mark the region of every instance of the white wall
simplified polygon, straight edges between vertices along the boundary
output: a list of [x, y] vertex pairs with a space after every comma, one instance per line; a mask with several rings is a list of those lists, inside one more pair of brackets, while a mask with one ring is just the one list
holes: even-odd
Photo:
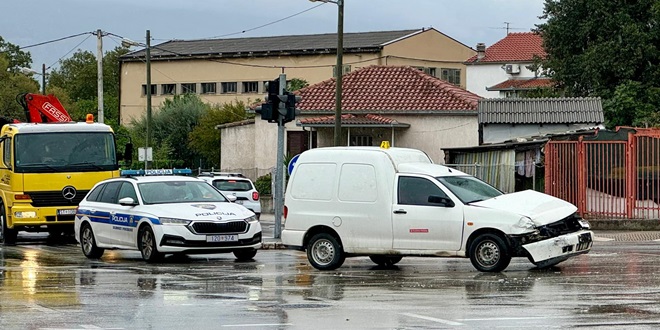
[[486, 64], [468, 65], [466, 71], [466, 86], [467, 90], [485, 98], [497, 98], [501, 97], [499, 91], [487, 91], [486, 88], [491, 87], [497, 84], [512, 78], [530, 78], [534, 77], [534, 73], [525, 67], [532, 63], [515, 63], [520, 65], [520, 73], [516, 74], [507, 74], [502, 67], [505, 64], [499, 63], [496, 64]]

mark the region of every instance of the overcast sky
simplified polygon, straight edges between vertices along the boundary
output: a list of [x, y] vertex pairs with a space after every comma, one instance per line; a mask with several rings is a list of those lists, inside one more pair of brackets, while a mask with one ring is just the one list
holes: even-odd
[[[2, 0], [2, 18], [0, 22], [0, 35], [7, 41], [20, 46], [26, 46], [99, 29], [140, 42], [145, 42], [146, 29], [151, 31], [153, 45], [173, 39], [200, 39], [238, 33], [230, 37], [244, 37], [328, 33], [337, 32], [337, 6], [331, 3], [324, 4], [305, 0]], [[542, 15], [544, 0], [345, 0], [344, 32], [357, 32], [411, 29], [432, 27], [473, 48], [480, 41], [489, 46], [506, 35], [505, 22], [509, 22], [510, 32], [525, 32], [542, 22], [538, 17]], [[32, 55], [34, 69], [41, 71], [41, 64], [45, 63], [47, 67], [56, 67], [59, 59], [68, 57], [79, 48], [96, 52], [96, 36], [83, 35], [75, 38], [27, 49]], [[104, 37], [104, 52], [119, 45], [119, 38]], [[240, 33], [306, 10], [311, 10], [274, 24], [244, 33]]]

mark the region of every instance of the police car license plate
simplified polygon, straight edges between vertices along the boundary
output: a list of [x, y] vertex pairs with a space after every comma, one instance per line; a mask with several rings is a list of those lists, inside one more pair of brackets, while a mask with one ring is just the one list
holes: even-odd
[[58, 209], [57, 211], [57, 215], [75, 215], [76, 213], [76, 209]]
[[238, 241], [238, 235], [207, 235], [207, 242], [234, 242]]
[[243, 204], [243, 200], [236, 200], [235, 204], [236, 203], [239, 204]]

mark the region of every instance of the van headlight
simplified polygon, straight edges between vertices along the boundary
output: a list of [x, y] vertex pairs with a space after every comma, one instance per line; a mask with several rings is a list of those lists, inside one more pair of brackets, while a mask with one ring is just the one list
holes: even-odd
[[536, 227], [535, 223], [528, 217], [521, 217], [518, 222], [515, 226], [519, 228], [526, 229], [535, 229]]
[[180, 219], [174, 218], [170, 218], [163, 217], [159, 218], [160, 223], [164, 225], [187, 225], [191, 223], [191, 220]]
[[249, 223], [254, 223], [259, 221], [256, 218], [256, 216], [251, 216], [245, 219], [244, 220]]

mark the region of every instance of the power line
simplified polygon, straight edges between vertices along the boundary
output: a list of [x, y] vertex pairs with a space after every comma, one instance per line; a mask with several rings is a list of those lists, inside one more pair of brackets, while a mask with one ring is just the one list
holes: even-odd
[[60, 61], [65, 57], [75, 50], [82, 44], [92, 36], [91, 34], [75, 46], [68, 52], [64, 55], [59, 58], [59, 59], [45, 69], [49, 69], [52, 67]]
[[229, 36], [241, 34], [259, 29], [268, 26], [275, 24], [294, 17], [300, 15], [304, 13], [312, 10], [321, 6], [325, 4], [326, 3], [322, 3], [320, 4], [315, 6], [299, 12], [280, 19], [252, 28], [241, 31], [213, 37], [206, 39], [212, 39], [221, 38]]
[[[84, 32], [82, 33], [81, 33], [69, 36], [51, 40], [34, 44], [26, 46], [20, 47], [19, 48], [20, 50], [30, 48], [47, 44], [65, 40], [68, 39], [77, 37], [86, 34], [92, 34], [92, 32]], [[6, 52], [8, 51], [4, 51], [2, 52]]]

